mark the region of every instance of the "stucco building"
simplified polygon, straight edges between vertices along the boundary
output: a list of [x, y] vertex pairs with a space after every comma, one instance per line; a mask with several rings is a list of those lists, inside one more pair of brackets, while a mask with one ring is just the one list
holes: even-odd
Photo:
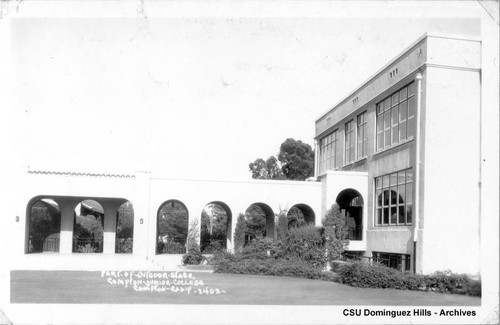
[[316, 173], [323, 186], [323, 210], [336, 201], [346, 213], [349, 221], [355, 227], [357, 238], [351, 241], [349, 250], [359, 255], [375, 259], [396, 268], [423, 273], [447, 269], [474, 274], [479, 273], [480, 217], [481, 79], [481, 44], [479, 40], [433, 35], [424, 35], [316, 121]]
[[[171, 235], [159, 232], [159, 222], [167, 222], [172, 211], [185, 210], [185, 228], [192, 225], [200, 229], [203, 208], [217, 203], [224, 210], [226, 226], [224, 247], [232, 249], [237, 216], [256, 204], [266, 217], [266, 236], [275, 236], [275, 218], [278, 213], [296, 207], [307, 222], [321, 225], [321, 220], [333, 203], [337, 203], [346, 215], [350, 241], [347, 254], [370, 260], [376, 260], [398, 269], [422, 273], [450, 269], [456, 272], [479, 274], [480, 212], [481, 87], [480, 40], [424, 35], [316, 121], [316, 181], [304, 182], [257, 180], [211, 180], [166, 178], [146, 172], [132, 172], [128, 174], [104, 174], [38, 170], [23, 168], [17, 178], [21, 181], [12, 204], [16, 218], [15, 225], [10, 232], [11, 269], [40, 268], [56, 269], [121, 268], [179, 265], [180, 254], [161, 254]], [[77, 216], [83, 212], [93, 214], [102, 232], [97, 239], [76, 236]], [[57, 207], [59, 212], [51, 224], [44, 224], [47, 238], [34, 239], [33, 212], [44, 213]], [[120, 209], [125, 204], [133, 219], [128, 221], [129, 231], [123, 232], [124, 224], [120, 222]], [[89, 250], [97, 253], [90, 259], [81, 254], [87, 244]], [[107, 258], [124, 251], [132, 253], [118, 259]], [[58, 253], [49, 258], [38, 253], [45, 250]], [[118, 247], [130, 239], [129, 248]]]

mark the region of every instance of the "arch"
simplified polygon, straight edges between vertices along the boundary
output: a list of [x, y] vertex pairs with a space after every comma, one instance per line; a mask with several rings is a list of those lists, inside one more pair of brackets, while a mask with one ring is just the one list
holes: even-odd
[[27, 229], [26, 236], [26, 253], [59, 252], [61, 224], [61, 211], [58, 203], [50, 197], [37, 197], [28, 202], [26, 224]]
[[172, 199], [164, 202], [158, 210], [157, 217], [156, 254], [184, 254], [186, 251], [186, 245], [188, 232], [189, 214], [186, 205], [182, 202], [176, 199]]
[[226, 203], [219, 201], [212, 201], [203, 208], [201, 216], [200, 235], [200, 251], [206, 253], [212, 253], [218, 251], [225, 251], [231, 243], [232, 233], [232, 213], [229, 207]]
[[341, 211], [345, 215], [348, 228], [348, 240], [362, 240], [363, 224], [363, 211], [364, 201], [362, 196], [357, 190], [350, 188], [342, 190], [337, 196], [336, 201]]
[[134, 211], [132, 203], [128, 201], [126, 201], [118, 208], [116, 217], [115, 244], [115, 253], [126, 253], [130, 254], [133, 253], [134, 217]]
[[[381, 225], [384, 224], [384, 225], [405, 224], [405, 201], [400, 193], [404, 193], [404, 189], [398, 193], [397, 188], [391, 189], [378, 190], [377, 205], [376, 207], [377, 211], [377, 223]], [[407, 212], [411, 208], [407, 203], [406, 205]]]
[[275, 219], [274, 213], [271, 207], [263, 202], [257, 202], [252, 204], [246, 209], [245, 214], [245, 219], [247, 223], [247, 227], [248, 231], [246, 235], [246, 242], [254, 238], [259, 236], [266, 237], [275, 238]]
[[97, 201], [93, 199], [86, 199], [77, 204], [75, 209], [73, 235], [73, 253], [103, 253], [104, 235], [104, 210], [102, 205]]
[[300, 203], [301, 204], [296, 204], [291, 207], [287, 212], [288, 223], [288, 227], [300, 226], [308, 224], [315, 224], [315, 215], [314, 211], [311, 207], [306, 204]]

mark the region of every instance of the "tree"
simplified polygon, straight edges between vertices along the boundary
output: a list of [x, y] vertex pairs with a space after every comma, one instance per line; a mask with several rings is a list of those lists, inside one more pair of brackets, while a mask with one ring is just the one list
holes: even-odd
[[286, 241], [286, 237], [288, 232], [288, 221], [287, 214], [286, 210], [282, 210], [279, 214], [277, 218], [277, 239], [283, 243], [287, 242]]
[[252, 173], [252, 178], [257, 179], [272, 179], [283, 180], [285, 179], [278, 161], [275, 156], [271, 156], [265, 161], [261, 158], [256, 159], [256, 160], [248, 165]]
[[167, 235], [169, 243], [173, 241], [183, 243], [187, 236], [188, 230], [188, 212], [184, 206], [184, 205], [179, 202], [175, 201], [171, 201], [165, 204], [164, 204], [159, 213], [158, 228], [158, 235], [162, 237]]
[[302, 211], [298, 208], [294, 206], [287, 212], [288, 224], [288, 228], [301, 227], [305, 225], [306, 224], [305, 217]]
[[133, 234], [134, 218], [133, 208], [131, 203], [127, 201], [126, 203], [119, 207], [118, 212], [117, 224], [116, 237], [119, 238], [133, 238]]
[[304, 180], [314, 175], [314, 152], [311, 147], [311, 146], [299, 140], [288, 138], [281, 144], [279, 153], [277, 158], [273, 155], [266, 160], [259, 158], [249, 164], [250, 171], [252, 172], [252, 178], [257, 179], [269, 179], [282, 180], [286, 179], [291, 180]]
[[281, 144], [278, 159], [282, 166], [282, 171], [288, 180], [304, 180], [314, 175], [314, 152], [311, 147], [311, 146], [299, 140], [288, 138]]
[[245, 219], [245, 215], [244, 215], [240, 213], [238, 217], [235, 229], [234, 236], [234, 247], [236, 252], [241, 252], [242, 249], [245, 243], [246, 223]]
[[54, 233], [60, 233], [61, 216], [60, 211], [53, 206], [45, 202], [40, 200], [34, 204], [31, 210], [30, 221], [30, 238], [34, 241], [39, 241], [43, 242], [46, 237]]
[[214, 249], [216, 250], [226, 248], [226, 242], [228, 227], [228, 215], [224, 207], [217, 203], [211, 203], [206, 206], [202, 212], [201, 221], [201, 245], [200, 249], [203, 251]]
[[329, 263], [340, 258], [345, 249], [349, 242], [347, 238], [348, 236], [348, 229], [345, 217], [341, 212], [338, 204], [334, 203], [331, 208], [327, 213], [322, 221], [322, 223], [325, 229], [325, 233], [327, 253], [327, 259]]
[[254, 238], [266, 236], [266, 214], [259, 205], [253, 204], [247, 210], [245, 214], [246, 228], [246, 233], [250, 238]]

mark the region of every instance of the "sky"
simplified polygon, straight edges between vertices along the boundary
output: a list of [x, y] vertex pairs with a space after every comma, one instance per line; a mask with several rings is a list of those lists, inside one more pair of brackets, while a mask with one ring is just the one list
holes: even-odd
[[93, 17], [74, 18], [60, 17], [27, 17], [16, 19], [11, 23], [12, 96], [14, 100], [11, 136], [15, 144], [13, 160], [16, 164], [44, 170], [114, 172], [151, 171], [154, 175], [173, 178], [238, 179], [252, 178], [247, 164], [258, 158], [265, 158], [278, 153], [280, 144], [287, 138], [299, 139], [313, 146], [315, 120], [360, 85], [424, 33], [429, 32], [477, 37], [481, 36], [480, 25], [476, 19], [411, 16], [391, 17], [302, 17], [298, 16], [262, 17], [199, 17]]

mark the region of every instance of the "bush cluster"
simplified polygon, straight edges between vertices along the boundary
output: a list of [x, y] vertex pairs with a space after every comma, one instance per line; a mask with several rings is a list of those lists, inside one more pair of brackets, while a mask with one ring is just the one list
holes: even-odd
[[326, 265], [324, 246], [323, 228], [319, 228], [312, 225], [308, 225], [301, 227], [296, 227], [290, 229], [286, 238], [285, 252], [285, 256], [298, 260], [304, 261], [314, 267], [318, 268], [322, 268]]
[[182, 264], [185, 265], [199, 265], [205, 259], [199, 249], [193, 248], [191, 248], [188, 252], [188, 253], [183, 255], [182, 260]]
[[439, 271], [432, 274], [424, 276], [425, 280], [425, 288], [428, 290], [447, 293], [464, 294], [474, 296], [481, 296], [481, 281], [472, 279], [464, 274], [456, 274], [449, 271]]
[[241, 257], [248, 259], [259, 259], [276, 258], [280, 258], [284, 256], [283, 246], [281, 242], [268, 238], [257, 238], [253, 240], [241, 250]]
[[133, 239], [131, 238], [117, 238], [116, 243], [116, 252], [119, 253], [132, 253], [133, 249]]
[[170, 242], [166, 243], [163, 243], [162, 248], [162, 253], [169, 254], [182, 254], [186, 252], [186, 248], [185, 245], [177, 242]]
[[354, 287], [375, 288], [387, 288], [407, 290], [412, 290], [431, 291], [445, 293], [465, 294], [475, 296], [481, 296], [481, 280], [474, 280], [463, 274], [456, 274], [448, 271], [438, 272], [428, 275], [421, 275], [409, 273], [404, 273], [392, 268], [377, 264], [372, 265], [362, 262], [345, 263], [337, 268], [340, 282]]
[[93, 246], [89, 243], [85, 244], [87, 245], [81, 245], [77, 247], [77, 251], [80, 253], [95, 253], [97, 250], [97, 248]]
[[245, 274], [279, 276], [286, 276], [313, 279], [318, 279], [332, 281], [336, 280], [334, 273], [322, 271], [301, 260], [289, 259], [247, 259], [239, 258], [232, 260], [221, 260], [215, 267], [215, 272], [221, 273]]

